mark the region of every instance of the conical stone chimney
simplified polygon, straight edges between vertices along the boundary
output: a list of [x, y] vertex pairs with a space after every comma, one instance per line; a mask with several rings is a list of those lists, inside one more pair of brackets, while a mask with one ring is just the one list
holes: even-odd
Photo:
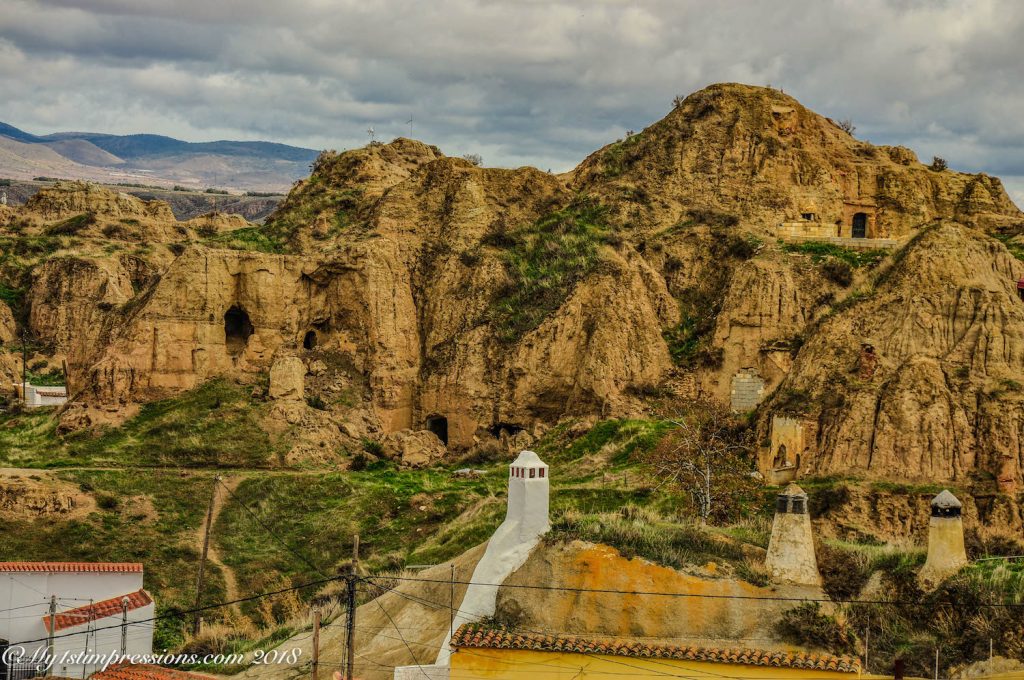
[[812, 528], [808, 510], [807, 495], [797, 484], [790, 484], [782, 493], [777, 496], [776, 509], [766, 560], [766, 567], [770, 574], [773, 582], [800, 585], [820, 586], [822, 582], [815, 557]]

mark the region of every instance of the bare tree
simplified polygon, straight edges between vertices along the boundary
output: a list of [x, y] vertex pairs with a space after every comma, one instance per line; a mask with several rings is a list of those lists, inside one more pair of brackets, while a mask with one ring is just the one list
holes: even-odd
[[681, 410], [680, 414], [669, 419], [673, 427], [653, 450], [645, 456], [644, 462], [661, 484], [677, 488], [690, 496], [703, 523], [707, 523], [710, 519], [725, 519], [737, 512], [756, 487], [751, 458], [752, 431], [725, 407], [713, 402], [695, 402]]
[[480, 166], [483, 161], [481, 154], [472, 153], [470, 154], [465, 154], [461, 157], [475, 166]]

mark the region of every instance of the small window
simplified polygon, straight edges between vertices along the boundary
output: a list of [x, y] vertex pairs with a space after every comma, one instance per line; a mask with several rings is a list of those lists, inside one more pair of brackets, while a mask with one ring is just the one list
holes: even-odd
[[540, 478], [544, 478], [545, 476], [546, 470], [543, 468], [542, 467], [539, 471], [539, 476]]
[[536, 470], [532, 468], [529, 471], [529, 478], [533, 479], [534, 477], [535, 479]]
[[798, 497], [794, 497], [792, 500], [792, 512], [795, 514], [805, 514], [805, 499]]
[[817, 216], [813, 213], [802, 213], [801, 216], [803, 220], [808, 221], [815, 221], [816, 217]]

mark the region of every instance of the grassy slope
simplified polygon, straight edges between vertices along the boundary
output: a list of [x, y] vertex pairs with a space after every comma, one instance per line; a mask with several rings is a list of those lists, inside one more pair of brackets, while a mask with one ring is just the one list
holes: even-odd
[[[57, 438], [51, 413], [0, 416], [0, 464], [41, 467], [97, 496], [98, 508], [80, 521], [13, 520], [0, 527], [0, 552], [8, 559], [138, 560], [147, 563], [146, 580], [163, 611], [192, 606], [199, 529], [216, 473], [237, 477], [236, 497], [227, 497], [213, 531], [213, 544], [235, 573], [242, 596], [332, 575], [351, 558], [351, 536], [361, 534], [363, 564], [372, 571], [442, 562], [485, 540], [503, 518], [507, 460], [472, 463], [483, 474], [470, 478], [454, 476], [455, 464], [423, 470], [402, 470], [382, 460], [359, 472], [272, 467], [281, 448], [257, 426], [265, 404], [252, 401], [244, 388], [216, 380], [177, 398], [151, 404], [125, 425], [93, 437]], [[707, 529], [694, 525], [688, 499], [661, 488], [643, 475], [635, 456], [656, 444], [667, 424], [651, 420], [604, 421], [577, 436], [566, 425], [553, 429], [534, 447], [551, 466], [553, 531], [549, 540], [583, 539], [613, 545], [625, 553], [676, 567], [716, 560], [735, 576], [763, 584], [765, 576], [756, 563], [744, 556], [743, 543], [765, 548], [771, 503], [764, 499], [750, 499], [750, 515], [731, 527]], [[919, 601], [909, 577], [921, 562], [921, 552], [902, 553], [870, 544], [827, 542], [819, 550], [828, 590], [837, 596], [854, 596], [874, 571], [882, 571], [892, 595]], [[950, 636], [949, 618], [930, 619], [903, 608], [867, 611], [863, 607], [843, 614], [851, 622], [870, 615], [890, 622], [872, 638], [880, 661], [899, 652], [923, 665], [929, 646]], [[1023, 577], [1018, 566], [981, 563], [947, 584], [960, 599], [1019, 600]], [[285, 635], [281, 628], [302, 605], [297, 601], [244, 606], [242, 611], [263, 626], [232, 647], [248, 646], [261, 637]], [[1020, 642], [1013, 611], [986, 618], [985, 629], [1009, 652]], [[841, 487], [858, 481], [808, 480], [807, 491], [829, 503]], [[160, 626], [158, 644], [172, 646], [182, 643], [181, 625], [169, 620]], [[227, 592], [222, 574], [212, 565], [206, 601], [220, 601]], [[950, 658], [970, 658], [980, 638], [974, 634], [950, 652]], [[153, 513], [139, 512], [140, 500], [151, 505]], [[287, 550], [266, 529], [289, 544]], [[892, 492], [920, 492], [896, 487]]]

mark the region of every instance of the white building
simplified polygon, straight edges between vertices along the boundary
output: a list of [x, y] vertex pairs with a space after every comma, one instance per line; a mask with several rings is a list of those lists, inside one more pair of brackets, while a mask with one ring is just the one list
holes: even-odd
[[[498, 588], [509, 576], [525, 563], [534, 548], [549, 529], [549, 485], [548, 466], [533, 451], [523, 451], [510, 466], [506, 518], [489, 540], [484, 554], [476, 566], [451, 628], [456, 631], [462, 624], [480, 620], [495, 613]], [[450, 673], [450, 632], [443, 642], [433, 665], [395, 667], [394, 680], [448, 680]]]
[[23, 398], [25, 406], [29, 408], [34, 408], [48, 406], [58, 406], [67, 402], [67, 390], [66, 386], [36, 386], [26, 382], [21, 387], [19, 396]]
[[[43, 658], [49, 650], [54, 660], [53, 668], [44, 674], [75, 678], [86, 677], [103, 665], [72, 659], [70, 655], [121, 653], [123, 631], [125, 635], [125, 652], [129, 654], [151, 654], [154, 608], [153, 599], [143, 588], [143, 566], [137, 563], [0, 562], [0, 647], [22, 648], [24, 663]], [[57, 614], [51, 619], [51, 605]]]

